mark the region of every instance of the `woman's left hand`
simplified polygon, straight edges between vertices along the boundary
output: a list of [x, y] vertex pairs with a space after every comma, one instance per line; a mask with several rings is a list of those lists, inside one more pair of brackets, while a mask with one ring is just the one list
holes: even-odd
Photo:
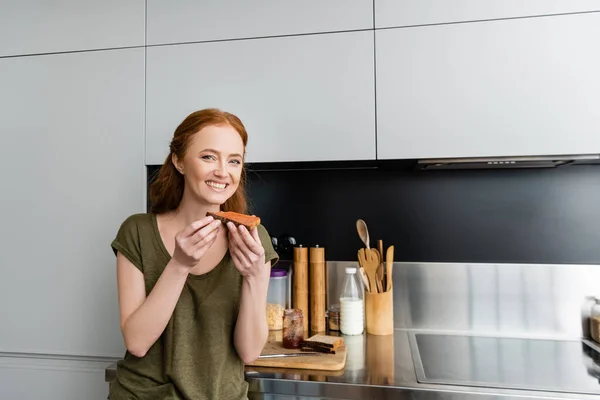
[[241, 225], [237, 227], [232, 223], [228, 221], [227, 225], [229, 234], [229, 247], [232, 258], [237, 269], [244, 278], [252, 278], [265, 273], [265, 259], [264, 261], [265, 252], [258, 234], [258, 230], [256, 227], [250, 233], [245, 226]]

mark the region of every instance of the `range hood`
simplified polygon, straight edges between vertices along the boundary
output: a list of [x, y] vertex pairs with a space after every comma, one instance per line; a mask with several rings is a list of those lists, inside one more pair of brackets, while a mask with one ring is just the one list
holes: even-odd
[[491, 157], [457, 158], [422, 159], [417, 161], [417, 169], [424, 170], [441, 170], [464, 169], [487, 169], [548, 168], [552, 168], [564, 165], [579, 164], [600, 164], [600, 155], [596, 154], [590, 154], [588, 155], [571, 155], [549, 156], [526, 156], [504, 157]]

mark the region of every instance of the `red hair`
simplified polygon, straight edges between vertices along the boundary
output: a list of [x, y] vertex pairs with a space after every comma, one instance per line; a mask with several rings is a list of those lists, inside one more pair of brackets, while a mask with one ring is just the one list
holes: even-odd
[[[174, 166], [172, 160], [173, 153], [182, 161], [194, 135], [206, 126], [215, 125], [229, 125], [237, 131], [242, 139], [245, 150], [248, 140], [248, 136], [245, 127], [238, 117], [230, 113], [215, 108], [211, 108], [193, 112], [184, 119], [176, 129], [170, 145], [170, 151], [149, 189], [150, 210], [154, 213], [164, 213], [177, 209], [183, 197], [184, 185], [184, 178]], [[243, 165], [239, 185], [236, 191], [221, 207], [221, 211], [232, 211], [240, 213], [247, 213], [246, 180], [246, 169]]]

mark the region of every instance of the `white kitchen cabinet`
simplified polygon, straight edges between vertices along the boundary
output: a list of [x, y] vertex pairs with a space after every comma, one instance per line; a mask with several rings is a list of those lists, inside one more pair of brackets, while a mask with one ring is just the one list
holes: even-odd
[[147, 49], [147, 88], [146, 165], [162, 164], [169, 151], [169, 144], [176, 127], [188, 114], [199, 109], [216, 107], [239, 115], [249, 134], [247, 161], [256, 162], [350, 160], [375, 159], [374, 58], [374, 44], [373, 31], [356, 32], [314, 35], [153, 47]]
[[64, 360], [41, 358], [0, 357], [0, 399], [23, 400], [41, 399], [48, 400], [72, 400], [93, 399], [102, 400], [108, 398], [109, 386], [104, 380], [105, 368], [112, 363], [110, 361]]
[[64, 0], [57, 2], [42, 0], [1, 0], [0, 5], [0, 56], [7, 56], [122, 47], [133, 46], [143, 46], [145, 39], [145, 0], [107, 0], [103, 1], [87, 0]]
[[373, 0], [307, 0], [300, 2], [269, 0], [239, 1], [229, 0], [214, 0], [208, 1], [182, 0], [174, 2], [168, 2], [161, 0], [147, 0], [147, 35], [148, 44], [168, 44], [241, 38], [261, 37], [365, 29], [373, 29]]
[[566, 13], [594, 11], [600, 11], [600, 1], [594, 0], [472, 0], [374, 0], [375, 12], [375, 27], [379, 28], [456, 22], [506, 18], [525, 17]]
[[110, 245], [121, 223], [129, 214], [145, 211], [145, 170], [143, 162], [144, 132], [144, 48], [136, 48], [0, 59], [0, 168], [4, 171], [0, 209], [5, 210], [0, 230], [0, 247], [2, 276], [0, 280], [0, 352], [99, 356], [122, 357], [124, 348], [119, 326], [115, 258]]
[[593, 38], [600, 38], [600, 12], [525, 19], [519, 19], [395, 29], [376, 31], [377, 133], [378, 159], [404, 158], [579, 154], [600, 152], [600, 53]]

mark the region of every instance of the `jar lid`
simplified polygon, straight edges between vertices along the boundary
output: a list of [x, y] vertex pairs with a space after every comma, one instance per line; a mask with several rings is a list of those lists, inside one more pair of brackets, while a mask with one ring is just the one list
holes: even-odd
[[340, 306], [336, 304], [332, 305], [331, 305], [328, 310], [328, 316], [336, 317], [339, 316], [340, 312]]
[[283, 269], [279, 268], [273, 268], [270, 273], [270, 277], [285, 277], [287, 276], [287, 272]]
[[303, 317], [303, 313], [301, 309], [285, 309], [284, 312], [284, 316], [292, 316]]

